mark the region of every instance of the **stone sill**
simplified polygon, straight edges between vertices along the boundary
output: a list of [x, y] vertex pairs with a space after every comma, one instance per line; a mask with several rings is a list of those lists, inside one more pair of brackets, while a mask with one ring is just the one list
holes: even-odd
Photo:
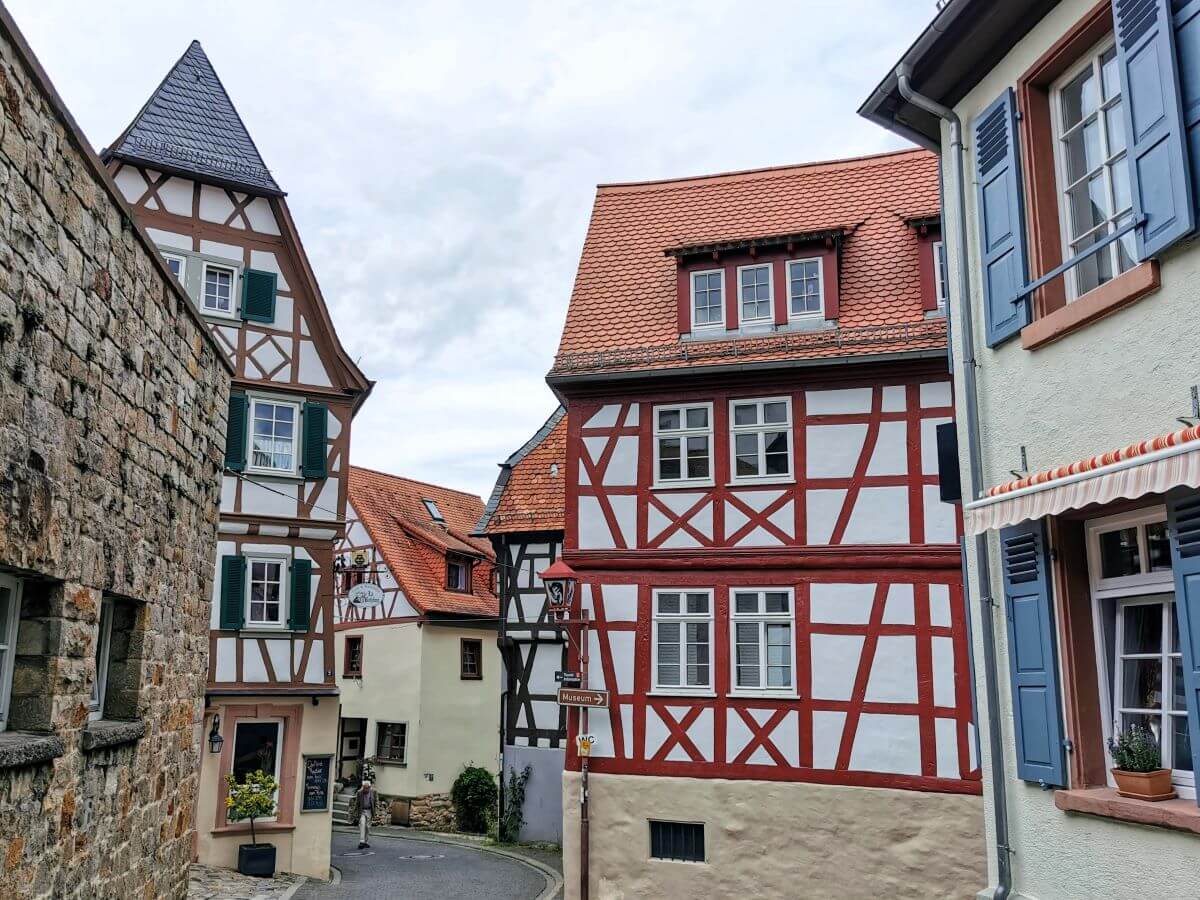
[[373, 764], [380, 765], [404, 768], [407, 767], [407, 762], [376, 757], [372, 759]]
[[[286, 833], [295, 831], [295, 824], [274, 822], [256, 822], [253, 830], [255, 834]], [[220, 826], [212, 829], [211, 834], [218, 837], [250, 835], [251, 831], [250, 824], [237, 824]]]
[[141, 739], [145, 733], [145, 724], [143, 720], [124, 721], [99, 719], [89, 722], [82, 733], [82, 750], [86, 752], [133, 743]]
[[1157, 290], [1161, 284], [1157, 260], [1148, 260], [1127, 271], [1059, 308], [1033, 321], [1021, 330], [1021, 343], [1024, 350], [1033, 350], [1057, 340]]
[[1092, 815], [1129, 822], [1200, 834], [1200, 809], [1195, 800], [1178, 798], [1173, 800], [1152, 802], [1120, 797], [1112, 787], [1093, 788], [1055, 791], [1055, 806], [1062, 810]]
[[13, 731], [0, 733], [0, 769], [32, 766], [48, 762], [64, 754], [65, 748], [62, 739], [55, 735]]

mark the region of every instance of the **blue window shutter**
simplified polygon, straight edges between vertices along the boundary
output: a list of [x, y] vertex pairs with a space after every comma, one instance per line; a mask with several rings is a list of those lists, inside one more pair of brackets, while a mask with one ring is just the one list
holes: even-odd
[[982, 257], [984, 312], [987, 344], [993, 347], [1014, 336], [1030, 321], [1028, 297], [1015, 301], [1018, 290], [1026, 283], [1027, 268], [1022, 185], [1016, 126], [1016, 105], [1014, 92], [1010, 87], [977, 118], [974, 128], [979, 229]]
[[291, 583], [288, 628], [293, 631], [307, 631], [309, 627], [310, 611], [310, 590], [312, 567], [311, 561], [306, 559], [295, 559], [291, 566]]
[[245, 557], [236, 555], [226, 555], [221, 558], [220, 607], [219, 613], [220, 627], [227, 630], [238, 630], [244, 626], [246, 563]]
[[301, 473], [304, 478], [318, 479], [327, 477], [327, 461], [328, 409], [324, 404], [313, 402], [306, 402], [303, 411], [303, 437], [301, 453]]
[[1065, 786], [1065, 764], [1053, 608], [1044, 529], [1041, 521], [1027, 522], [1000, 530], [1000, 538], [1008, 638], [1008, 646], [1016, 740], [1017, 774], [1021, 779], [1045, 785]]
[[1168, 496], [1168, 529], [1170, 537], [1175, 588], [1175, 614], [1178, 621], [1192, 758], [1193, 771], [1200, 771], [1200, 493], [1190, 489], [1181, 489]]
[[226, 468], [232, 471], [242, 471], [246, 467], [248, 402], [245, 393], [234, 392], [229, 394], [228, 403], [225, 456], [224, 464]]
[[1117, 49], [1135, 216], [1145, 217], [1145, 224], [1136, 231], [1138, 256], [1142, 261], [1160, 253], [1193, 230], [1194, 216], [1179, 77], [1176, 61], [1175, 32], [1170, 0], [1114, 0], [1113, 7]]
[[1186, 146], [1193, 197], [1192, 208], [1194, 217], [1200, 216], [1200, 0], [1188, 0], [1177, 8], [1174, 14], [1176, 57], [1184, 125], [1186, 133]]

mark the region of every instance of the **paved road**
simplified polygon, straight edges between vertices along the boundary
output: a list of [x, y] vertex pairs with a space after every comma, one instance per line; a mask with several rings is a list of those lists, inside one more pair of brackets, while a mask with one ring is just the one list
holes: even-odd
[[542, 874], [531, 867], [512, 859], [458, 845], [374, 835], [370, 849], [357, 851], [357, 835], [335, 832], [332, 837], [332, 864], [342, 872], [342, 882], [338, 885], [325, 885], [309, 882], [295, 895], [295, 900], [364, 900], [378, 898], [403, 898], [407, 900], [476, 900], [533, 900], [545, 889], [546, 883]]

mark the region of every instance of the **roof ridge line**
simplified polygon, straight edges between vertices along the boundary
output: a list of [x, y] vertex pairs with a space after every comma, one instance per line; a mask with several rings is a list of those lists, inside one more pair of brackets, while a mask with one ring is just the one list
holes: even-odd
[[666, 185], [683, 185], [689, 183], [717, 181], [723, 179], [733, 179], [754, 175], [777, 174], [797, 170], [827, 168], [849, 168], [862, 165], [868, 165], [894, 157], [910, 155], [920, 155], [935, 156], [930, 151], [917, 147], [825, 160], [819, 160], [790, 164], [760, 167], [672, 178], [617, 182], [603, 182], [597, 184], [597, 191], [612, 192]]
[[482, 502], [482, 498], [478, 495], [464, 490], [448, 487], [419, 479], [387, 472], [358, 464], [350, 463], [350, 469], [357, 469], [394, 479], [405, 481], [412, 483], [435, 488], [478, 500]]

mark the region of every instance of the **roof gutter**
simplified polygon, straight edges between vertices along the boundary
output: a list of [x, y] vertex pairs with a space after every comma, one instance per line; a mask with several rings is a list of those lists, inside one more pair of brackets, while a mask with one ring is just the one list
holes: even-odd
[[[962, 369], [964, 374], [966, 415], [964, 424], [967, 435], [971, 490], [977, 501], [983, 488], [974, 330], [970, 287], [963, 133], [962, 121], [953, 110], [916, 92], [911, 85], [912, 66], [908, 61], [946, 14], [960, 10], [969, 0], [951, 1], [895, 70], [899, 93], [905, 100], [948, 123], [950, 131], [950, 150], [953, 172], [955, 242], [950, 246], [958, 276], [957, 282], [963, 351]], [[998, 670], [996, 657], [994, 615], [999, 606], [991, 596], [990, 553], [987, 533], [975, 535], [975, 554], [978, 585], [989, 744], [989, 771], [992, 794], [998, 881], [992, 893], [993, 900], [1004, 900], [1011, 895], [1012, 879], [1007, 812], [1005, 760], [999, 710]], [[943, 208], [949, 205], [943, 190]], [[969, 584], [964, 580], [964, 591], [969, 591]], [[966, 558], [965, 537], [961, 541]]]
[[594, 372], [579, 374], [549, 374], [546, 378], [547, 384], [553, 389], [575, 385], [688, 376], [703, 374], [727, 374], [733, 372], [756, 372], [840, 365], [858, 365], [919, 359], [945, 359], [946, 351], [945, 347], [887, 353], [846, 356], [776, 360], [730, 364], [718, 364], [703, 366], [680, 366], [657, 369], [638, 369], [616, 372]]

